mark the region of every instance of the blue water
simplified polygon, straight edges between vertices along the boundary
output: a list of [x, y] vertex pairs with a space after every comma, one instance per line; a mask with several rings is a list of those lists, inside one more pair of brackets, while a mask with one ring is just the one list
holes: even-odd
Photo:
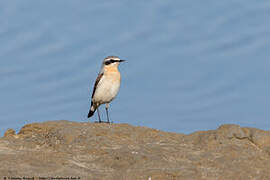
[[[265, 0], [255, 1], [247, 0], [207, 1], [179, 1], [175, 0], [135, 1], [86, 1], [60, 0], [51, 2], [31, 0], [25, 1], [0, 1], [0, 135], [8, 128], [13, 128], [18, 131], [24, 124], [49, 120], [70, 120], [80, 122], [89, 121], [86, 117], [89, 109], [92, 88], [103, 58], [109, 55], [116, 55], [129, 61], [120, 65], [120, 70], [123, 78], [119, 95], [111, 105], [111, 118], [116, 123], [127, 123], [138, 126], [145, 126], [175, 132], [190, 133], [197, 130], [213, 129], [224, 123], [231, 123], [270, 130], [270, 82], [270, 20], [270, 1]], [[104, 119], [106, 113], [102, 107]], [[96, 115], [90, 121], [96, 121]]]

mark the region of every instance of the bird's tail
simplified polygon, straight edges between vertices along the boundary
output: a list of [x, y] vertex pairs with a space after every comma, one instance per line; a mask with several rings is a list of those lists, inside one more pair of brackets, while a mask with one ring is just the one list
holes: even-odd
[[91, 102], [91, 106], [88, 114], [88, 118], [90, 118], [92, 115], [93, 117], [93, 115], [96, 110], [96, 109], [93, 104], [93, 102]]

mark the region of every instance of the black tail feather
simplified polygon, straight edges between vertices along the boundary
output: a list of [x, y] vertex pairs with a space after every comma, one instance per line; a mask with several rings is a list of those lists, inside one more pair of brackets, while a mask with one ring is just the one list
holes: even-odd
[[91, 106], [88, 114], [88, 118], [91, 118], [89, 117], [93, 116], [94, 113], [96, 109], [95, 107], [94, 109], [93, 102], [91, 102]]
[[88, 115], [88, 119], [89, 117], [90, 119], [91, 115], [92, 117], [95, 111], [91, 111], [91, 109], [90, 109]]

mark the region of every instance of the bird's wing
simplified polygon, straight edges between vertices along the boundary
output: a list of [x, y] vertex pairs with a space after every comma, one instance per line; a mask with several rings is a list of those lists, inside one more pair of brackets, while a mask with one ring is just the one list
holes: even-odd
[[100, 82], [101, 78], [103, 77], [104, 73], [100, 73], [97, 78], [95, 82], [94, 88], [92, 94], [92, 99], [94, 95], [99, 82]]

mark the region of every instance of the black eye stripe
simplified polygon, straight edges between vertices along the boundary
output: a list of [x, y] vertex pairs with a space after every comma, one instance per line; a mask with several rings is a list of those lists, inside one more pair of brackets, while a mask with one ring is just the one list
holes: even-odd
[[119, 62], [116, 60], [110, 59], [112, 60], [105, 61], [105, 65], [108, 65], [115, 62]]
[[105, 63], [103, 64], [107, 65], [111, 64], [111, 63], [110, 59], [109, 61], [105, 61]]

